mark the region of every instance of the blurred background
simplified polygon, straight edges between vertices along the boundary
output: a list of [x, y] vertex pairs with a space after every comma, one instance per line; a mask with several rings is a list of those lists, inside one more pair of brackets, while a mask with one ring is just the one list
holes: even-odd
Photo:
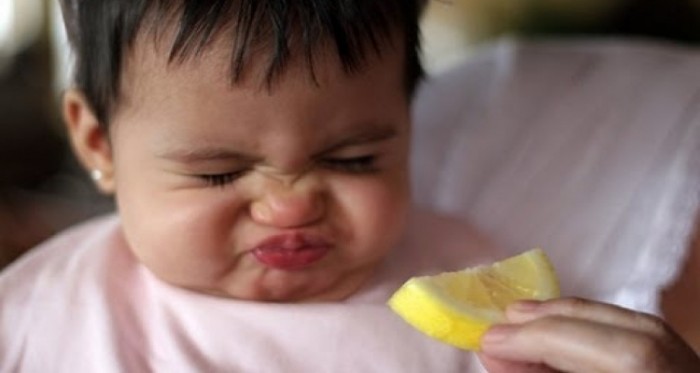
[[425, 39], [425, 63], [428, 71], [437, 71], [448, 68], [478, 50], [479, 45], [504, 37], [539, 38], [626, 37], [663, 39], [681, 43], [694, 44], [700, 42], [700, 0], [428, 0], [429, 4], [423, 22], [423, 31]]
[[[70, 153], [63, 134], [59, 108], [60, 94], [69, 81], [70, 53], [63, 34], [57, 0], [0, 0], [0, 269], [27, 249], [69, 225], [89, 217], [112, 209], [111, 201], [97, 193]], [[505, 37], [530, 38], [604, 38], [619, 37], [652, 38], [693, 45], [700, 42], [700, 0], [430, 0], [422, 24], [424, 36], [424, 62], [429, 73], [437, 73], [468, 59], [483, 45]]]

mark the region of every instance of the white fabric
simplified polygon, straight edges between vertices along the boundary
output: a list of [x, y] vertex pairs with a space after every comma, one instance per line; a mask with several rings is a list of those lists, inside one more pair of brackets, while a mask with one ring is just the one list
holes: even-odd
[[541, 246], [550, 254], [563, 280], [563, 293], [595, 298], [650, 312], [658, 312], [659, 291], [674, 278], [685, 255], [691, 227], [698, 212], [700, 184], [700, 52], [670, 45], [625, 41], [517, 43], [505, 40], [454, 70], [430, 79], [420, 90], [415, 107], [415, 194], [417, 203], [470, 220], [502, 246], [514, 252]]
[[160, 281], [139, 265], [125, 245], [117, 218], [109, 217], [87, 223], [62, 234], [34, 250], [0, 275], [0, 373], [64, 372], [68, 373], [119, 372], [353, 372], [480, 372], [482, 368], [473, 354], [437, 342], [415, 331], [389, 310], [384, 302], [410, 276], [475, 265], [493, 259], [487, 245], [467, 226], [427, 214], [416, 214], [402, 245], [394, 250], [374, 279], [361, 291], [345, 302], [306, 304], [272, 304], [237, 301], [198, 294], [170, 286]]

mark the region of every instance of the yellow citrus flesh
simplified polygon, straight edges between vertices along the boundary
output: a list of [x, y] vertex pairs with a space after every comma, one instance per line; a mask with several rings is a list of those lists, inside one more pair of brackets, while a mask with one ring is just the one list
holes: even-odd
[[506, 306], [517, 300], [529, 299], [544, 300], [559, 297], [559, 285], [554, 269], [546, 255], [541, 249], [535, 249], [490, 265], [471, 268], [456, 272], [449, 272], [433, 276], [414, 277], [409, 280], [398, 290], [394, 293], [388, 302], [390, 308], [416, 329], [440, 341], [468, 350], [478, 350], [481, 337], [491, 325], [505, 320], [504, 311]]

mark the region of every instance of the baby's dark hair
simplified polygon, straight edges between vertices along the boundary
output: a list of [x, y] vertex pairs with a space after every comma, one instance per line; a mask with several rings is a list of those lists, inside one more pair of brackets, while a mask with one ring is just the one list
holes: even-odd
[[287, 69], [293, 47], [305, 59], [313, 80], [313, 56], [325, 45], [333, 45], [345, 72], [351, 74], [362, 69], [370, 54], [381, 55], [380, 48], [392, 40], [392, 34], [398, 32], [405, 44], [405, 77], [406, 93], [410, 97], [423, 74], [419, 58], [419, 37], [418, 20], [424, 0], [60, 0], [68, 36], [74, 51], [76, 60], [74, 82], [83, 92], [101, 124], [106, 126], [119, 96], [123, 61], [145, 22], [156, 28], [174, 26], [176, 34], [169, 53], [171, 63], [181, 62], [190, 57], [197, 57], [219, 32], [232, 30], [231, 78], [233, 84], [239, 82], [245, 69], [250, 66], [252, 53], [264, 49], [270, 55], [266, 71], [266, 81], [269, 86]]

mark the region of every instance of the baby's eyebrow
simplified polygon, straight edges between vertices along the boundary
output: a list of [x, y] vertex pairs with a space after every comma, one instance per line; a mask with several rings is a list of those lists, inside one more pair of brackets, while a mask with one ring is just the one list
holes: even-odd
[[350, 146], [380, 142], [392, 139], [398, 135], [398, 133], [396, 129], [392, 127], [378, 127], [369, 131], [365, 131], [345, 138], [337, 142], [324, 150], [322, 153], [332, 152], [339, 149]]
[[193, 163], [211, 161], [223, 161], [255, 162], [259, 159], [253, 156], [230, 150], [230, 149], [215, 147], [206, 147], [204, 148], [178, 149], [172, 150], [167, 150], [156, 155], [158, 156], [156, 157], [183, 163]]
[[[193, 147], [185, 149], [168, 149], [156, 154], [158, 158], [184, 163], [201, 163], [209, 161], [234, 161], [242, 163], [255, 163], [261, 161], [262, 158], [221, 147]], [[361, 132], [344, 138], [334, 143], [318, 154], [326, 154], [350, 146], [367, 144], [385, 141], [395, 137], [399, 134], [396, 129], [391, 127], [378, 127], [370, 130]]]

